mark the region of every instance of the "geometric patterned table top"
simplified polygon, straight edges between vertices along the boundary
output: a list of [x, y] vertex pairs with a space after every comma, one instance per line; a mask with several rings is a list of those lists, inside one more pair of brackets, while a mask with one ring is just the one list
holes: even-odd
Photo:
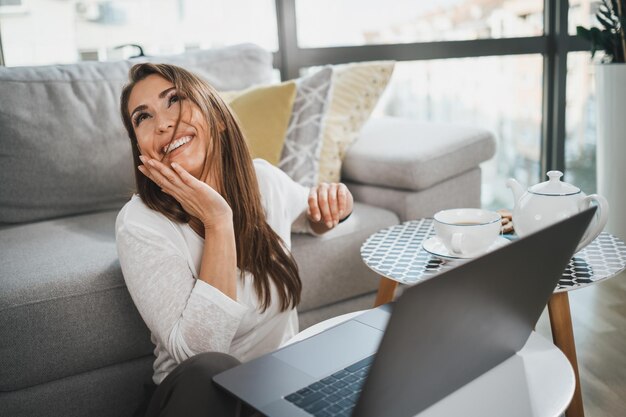
[[[375, 272], [390, 279], [406, 284], [415, 284], [468, 260], [444, 260], [428, 253], [422, 247], [422, 242], [435, 234], [432, 219], [421, 219], [409, 221], [380, 230], [369, 237], [361, 247], [361, 256], [366, 265]], [[603, 232], [590, 244], [574, 256], [565, 270], [555, 292], [571, 291], [612, 277], [626, 268], [626, 245], [619, 239], [609, 233]]]

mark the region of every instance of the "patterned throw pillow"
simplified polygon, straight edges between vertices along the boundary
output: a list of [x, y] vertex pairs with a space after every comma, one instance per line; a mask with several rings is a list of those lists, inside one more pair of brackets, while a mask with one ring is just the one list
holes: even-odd
[[295, 80], [297, 85], [297, 92], [280, 161], [278, 166], [296, 182], [309, 187], [317, 184], [319, 168], [320, 155], [322, 144], [322, 122], [328, 108], [329, 96], [333, 69], [329, 66], [309, 76]]
[[322, 144], [318, 182], [336, 182], [340, 181], [341, 164], [348, 148], [356, 139], [363, 125], [373, 110], [391, 77], [395, 63], [394, 61], [374, 61], [333, 66], [332, 90], [328, 112], [323, 122]]

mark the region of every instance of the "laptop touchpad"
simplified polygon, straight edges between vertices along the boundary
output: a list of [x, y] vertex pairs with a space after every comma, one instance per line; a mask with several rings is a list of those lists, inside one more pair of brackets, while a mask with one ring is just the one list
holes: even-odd
[[383, 336], [383, 332], [356, 321], [351, 320], [303, 341], [276, 352], [272, 356], [283, 361], [296, 368], [317, 378], [326, 376], [375, 353]]

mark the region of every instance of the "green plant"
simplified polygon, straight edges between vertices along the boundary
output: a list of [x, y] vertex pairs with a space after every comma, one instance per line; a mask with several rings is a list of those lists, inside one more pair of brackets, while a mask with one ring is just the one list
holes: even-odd
[[596, 27], [589, 29], [577, 25], [577, 35], [587, 40], [591, 43], [591, 52], [593, 58], [597, 50], [604, 50], [605, 53], [604, 62], [625, 63], [626, 46], [626, 42], [624, 30], [626, 25], [626, 0], [602, 0], [599, 8], [596, 14], [596, 17], [602, 27], [602, 30]]

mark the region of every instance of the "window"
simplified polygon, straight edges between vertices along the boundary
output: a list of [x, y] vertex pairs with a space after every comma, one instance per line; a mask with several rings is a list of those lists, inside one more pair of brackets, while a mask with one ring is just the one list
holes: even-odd
[[588, 28], [591, 26], [597, 26], [598, 22], [595, 15], [601, 3], [599, 0], [569, 0], [570, 9], [569, 7], [568, 28], [568, 33], [572, 35], [576, 35], [576, 26], [583, 26]]
[[533, 36], [540, 36], [543, 32], [543, 0], [445, 0], [437, 1], [391, 0], [384, 2], [377, 0], [296, 0], [296, 6], [299, 47], [319, 47], [442, 41], [447, 40], [471, 40], [489, 38], [503, 38]]
[[568, 61], [566, 107], [566, 143], [565, 154], [567, 171], [565, 180], [575, 185], [587, 194], [596, 193], [596, 111], [594, 65], [591, 60], [589, 52], [577, 52], [568, 54]]
[[0, 0], [0, 14], [20, 13], [25, 11], [21, 0]]
[[497, 143], [497, 152], [495, 157], [481, 166], [483, 178], [483, 206], [492, 208], [511, 207], [514, 203], [505, 182], [509, 177], [514, 177], [524, 184], [532, 185], [538, 181], [541, 141], [542, 90], [542, 56], [538, 55], [503, 56], [406, 62], [397, 62], [390, 84], [375, 111], [375, 115], [387, 115], [411, 118], [417, 120], [466, 124], [484, 128], [494, 133]]
[[[39, 65], [55, 63], [71, 63], [80, 60], [110, 60], [126, 58], [137, 53], [135, 48], [115, 49], [122, 44], [140, 44], [147, 55], [158, 55], [183, 52], [190, 49], [209, 48], [244, 42], [254, 42], [269, 50], [278, 50], [275, 9], [273, 0], [74, 0], [67, 1], [48, 0], [24, 0], [23, 13], [0, 13], [0, 27], [6, 66], [27, 65]], [[5, 4], [19, 0], [4, 0]]]

